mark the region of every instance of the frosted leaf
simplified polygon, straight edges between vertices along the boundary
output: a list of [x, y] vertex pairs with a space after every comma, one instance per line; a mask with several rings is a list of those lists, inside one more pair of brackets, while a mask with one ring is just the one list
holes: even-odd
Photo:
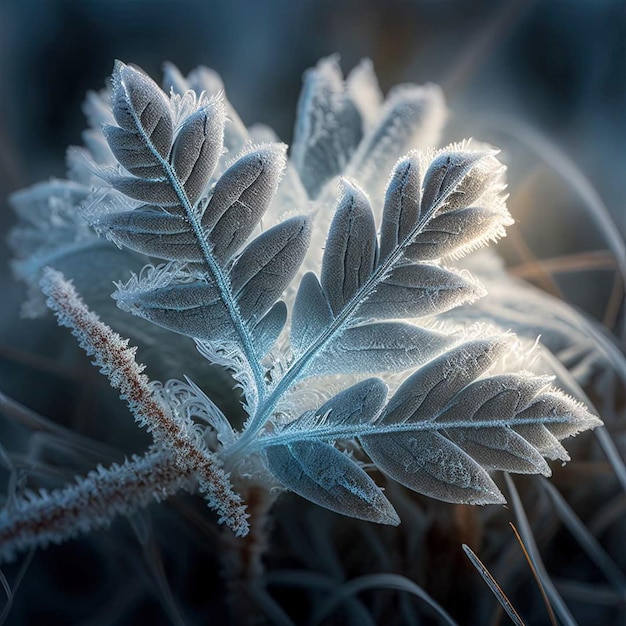
[[332, 320], [333, 316], [332, 310], [314, 273], [309, 272], [301, 279], [293, 310], [291, 329], [291, 345], [295, 354], [299, 355], [319, 336]]
[[332, 446], [324, 443], [307, 441], [286, 446], [274, 446], [267, 449], [266, 454], [268, 466], [273, 475], [277, 477], [283, 485], [307, 499], [330, 510], [352, 517], [385, 524], [397, 525], [400, 521], [395, 511], [380, 489], [367, 474], [347, 457]]
[[247, 154], [234, 163], [217, 181], [211, 198], [205, 210], [202, 222], [205, 227], [211, 230], [210, 238], [213, 253], [220, 262], [226, 262], [249, 237], [267, 209], [272, 198], [276, 191], [285, 166], [285, 147], [280, 144], [266, 146]]
[[375, 318], [414, 318], [438, 314], [465, 303], [473, 301], [487, 293], [468, 273], [461, 274], [447, 270], [435, 265], [418, 264], [397, 266], [391, 273], [378, 287], [376, 291], [360, 306], [360, 314]]
[[224, 134], [225, 114], [223, 102], [219, 100], [212, 100], [205, 106], [185, 120], [177, 136], [173, 146], [171, 160], [173, 168], [184, 187], [190, 202], [194, 204], [200, 197], [205, 188], [221, 154]]
[[321, 276], [321, 284], [334, 312], [339, 311], [359, 289], [370, 275], [376, 262], [378, 250], [374, 220], [369, 201], [362, 191], [346, 181], [344, 184], [343, 195], [332, 222], [324, 253]]
[[320, 61], [316, 67], [307, 71], [299, 102], [291, 156], [305, 188], [311, 198], [315, 198], [326, 182], [343, 171], [362, 137], [362, 121], [358, 110], [346, 91], [336, 57], [330, 57]]
[[281, 223], [257, 237], [245, 250], [234, 265], [231, 276], [233, 292], [241, 313], [245, 319], [256, 319], [263, 315], [282, 293], [288, 285], [301, 263], [309, 243], [310, 223], [306, 217], [296, 217]]
[[[171, 148], [173, 137], [173, 123], [168, 99], [155, 82], [141, 71], [117, 61], [112, 78], [112, 111], [116, 121], [120, 128], [144, 142], [143, 154], [145, 158], [157, 164], [159, 160], [146, 149], [145, 141], [149, 141], [161, 158], [166, 158]], [[110, 146], [112, 140], [108, 138]], [[113, 144], [117, 141], [115, 137]]]
[[116, 302], [123, 309], [170, 330], [195, 338], [209, 341], [228, 340], [233, 335], [227, 311], [220, 297], [218, 287], [200, 280], [191, 283], [173, 284], [164, 287], [148, 288], [144, 291], [120, 289], [115, 293]]
[[383, 209], [381, 228], [380, 259], [383, 260], [407, 238], [417, 226], [420, 215], [421, 187], [420, 158], [414, 153], [410, 153], [397, 164], [387, 188]]
[[445, 334], [399, 322], [378, 322], [347, 329], [344, 333], [316, 357], [309, 374], [318, 375], [357, 373], [395, 372], [405, 370], [427, 361], [452, 342]]

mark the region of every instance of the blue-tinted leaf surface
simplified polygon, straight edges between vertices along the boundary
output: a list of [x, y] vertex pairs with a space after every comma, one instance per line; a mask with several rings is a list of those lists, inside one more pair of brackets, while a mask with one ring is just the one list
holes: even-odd
[[427, 261], [454, 255], [463, 250], [470, 250], [487, 238], [491, 238], [496, 234], [500, 234], [503, 220], [503, 211], [481, 207], [469, 207], [450, 212], [442, 213], [431, 220], [423, 230], [413, 239], [413, 243], [406, 249], [406, 257], [412, 260]]
[[117, 243], [140, 253], [168, 260], [195, 262], [202, 262], [202, 252], [193, 234], [189, 229], [189, 224], [182, 216], [165, 212], [159, 207], [144, 206], [140, 209], [110, 213], [99, 216], [93, 220], [94, 227], [99, 231], [108, 235]]
[[[117, 62], [113, 76], [112, 111], [116, 121], [120, 128], [134, 136], [145, 145], [143, 151], [146, 159], [150, 158], [148, 153], [145, 149], [147, 141], [162, 158], [167, 157], [171, 148], [173, 137], [173, 122], [167, 97], [154, 81], [139, 69]], [[153, 164], [159, 164], [157, 157], [153, 153]]]
[[380, 259], [383, 260], [405, 240], [417, 226], [420, 215], [421, 191], [421, 182], [419, 158], [414, 154], [404, 159], [397, 165], [387, 188], [384, 204], [381, 228]]
[[178, 178], [183, 185], [189, 201], [193, 204], [199, 199], [207, 184], [216, 166], [221, 153], [224, 130], [225, 116], [224, 105], [218, 100], [214, 100], [186, 119], [176, 138], [173, 147], [171, 160], [173, 168]]
[[482, 186], [473, 184], [473, 179], [467, 176], [479, 161], [489, 155], [488, 153], [474, 152], [449, 151], [444, 152], [433, 160], [424, 176], [424, 191], [422, 201], [422, 212], [426, 214], [442, 206], [444, 202], [448, 202], [449, 209], [454, 209], [469, 206], [475, 201], [482, 191]]
[[272, 307], [255, 325], [252, 332], [257, 353], [261, 357], [265, 356], [273, 346], [278, 338], [287, 320], [287, 307], [285, 303], [279, 300]]
[[233, 340], [234, 335], [227, 311], [220, 297], [219, 288], [203, 281], [194, 281], [149, 289], [142, 291], [117, 291], [116, 296], [119, 306], [154, 323], [187, 336], [208, 341]]
[[233, 291], [244, 319], [258, 319], [272, 306], [288, 285], [302, 262], [308, 246], [310, 235], [310, 221], [305, 217], [297, 217], [285, 221], [257, 237], [245, 250], [233, 268], [231, 277]]
[[418, 264], [420, 265], [402, 265], [395, 268], [389, 277], [385, 279], [360, 307], [360, 314], [375, 318], [392, 318], [421, 317], [441, 313], [483, 295], [484, 291], [474, 282], [455, 272], [449, 271], [434, 265]]
[[203, 217], [203, 225], [210, 230], [209, 239], [212, 245], [213, 255], [222, 263], [230, 259], [248, 238], [261, 219], [277, 189], [284, 167], [284, 147], [277, 145], [257, 150], [246, 155], [237, 161], [221, 176], [216, 185]]
[[296, 356], [302, 354], [309, 345], [325, 330], [332, 321], [333, 315], [330, 305], [315, 274], [309, 271], [302, 278], [297, 294], [292, 314], [291, 333], [291, 346]]
[[395, 511], [380, 489], [367, 474], [345, 455], [329, 444], [314, 441], [294, 442], [287, 446], [272, 446], [265, 451], [269, 469], [278, 480], [286, 487], [312, 502], [336, 512], [352, 517], [386, 524], [397, 525], [400, 521]]
[[361, 190], [345, 182], [344, 194], [331, 225], [324, 253], [321, 278], [321, 283], [332, 309], [335, 314], [347, 303], [372, 273], [377, 259], [378, 249], [374, 219], [368, 199]]
[[437, 354], [450, 343], [450, 339], [444, 334], [400, 322], [379, 322], [354, 327], [346, 330], [341, 337], [331, 344], [324, 352], [320, 353], [307, 373], [311, 375], [345, 374], [356, 373], [369, 373], [402, 371], [423, 363]]

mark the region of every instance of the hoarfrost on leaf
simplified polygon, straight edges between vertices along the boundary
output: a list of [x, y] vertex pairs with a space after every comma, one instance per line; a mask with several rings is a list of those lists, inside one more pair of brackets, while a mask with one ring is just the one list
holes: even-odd
[[[336, 512], [381, 523], [399, 524], [399, 517], [369, 472], [372, 467], [414, 491], [451, 503], [496, 504], [505, 501], [490, 474], [493, 470], [550, 475], [547, 460], [568, 458], [560, 440], [601, 424], [584, 406], [555, 388], [551, 378], [506, 367], [519, 346], [513, 336], [483, 325], [460, 329], [458, 310], [470, 311], [486, 290], [469, 271], [449, 265], [504, 234], [512, 220], [505, 206], [505, 169], [494, 150], [464, 143], [436, 149], [446, 110], [441, 90], [434, 85], [397, 87], [383, 100], [370, 63], [365, 61], [344, 80], [336, 57], [329, 57], [306, 73], [290, 154], [268, 129], [247, 129], [224, 94], [220, 77], [203, 67], [185, 77], [171, 64], [165, 65], [165, 92], [139, 68], [116, 62], [109, 106], [100, 94], [90, 94], [86, 107], [91, 123], [85, 149], [71, 154], [73, 181], [54, 181], [11, 198], [22, 223], [11, 235], [19, 273], [33, 283], [46, 264], [72, 272], [76, 245], [93, 251], [110, 239], [122, 249], [106, 248], [119, 259], [115, 298], [119, 308], [176, 334], [180, 343], [193, 340], [201, 355], [228, 371], [241, 390], [248, 421], [238, 433], [205, 392], [190, 380], [148, 384], [126, 343], [85, 307], [71, 285], [52, 270], [46, 270], [42, 284], [55, 311], [128, 400], [137, 420], [152, 432], [157, 448], [141, 458], [99, 472], [112, 481], [126, 471], [140, 472], [146, 463], [160, 469], [164, 483], [154, 487], [157, 500], [180, 488], [199, 489], [226, 524], [241, 535], [248, 529], [244, 505], [232, 487], [252, 483], [273, 493], [277, 484]], [[78, 515], [61, 530], [51, 528], [43, 509], [82, 499], [89, 478], [67, 490], [29, 499], [17, 512], [2, 511], [5, 529], [39, 517], [42, 534], [7, 539], [2, 554], [75, 535], [76, 530], [98, 526], [149, 502], [143, 490], [89, 525]], [[105, 503], [110, 484], [103, 479], [93, 487]], [[142, 267], [128, 277], [129, 257]]]

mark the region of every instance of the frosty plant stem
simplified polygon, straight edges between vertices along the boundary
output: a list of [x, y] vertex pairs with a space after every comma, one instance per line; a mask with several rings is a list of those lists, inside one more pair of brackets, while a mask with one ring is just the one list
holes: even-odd
[[46, 269], [42, 281], [42, 289], [48, 297], [48, 304], [55, 313], [61, 325], [70, 327], [87, 354], [94, 357], [94, 362], [109, 379], [112, 386], [120, 391], [136, 421], [151, 433], [157, 446], [169, 451], [182, 474], [196, 476], [201, 491], [210, 505], [236, 534], [245, 535], [248, 529], [245, 508], [240, 499], [232, 490], [218, 458], [208, 450], [197, 429], [189, 418], [181, 415], [173, 415], [160, 398], [156, 396], [147, 377], [142, 372], [143, 366], [137, 364], [134, 357], [137, 348], [129, 348], [128, 343], [106, 325], [81, 301], [73, 287], [60, 273], [51, 269]]
[[43, 547], [51, 543], [60, 543], [79, 534], [109, 526], [118, 515], [128, 516], [151, 503], [164, 500], [183, 489], [191, 492], [195, 490], [197, 482], [189, 470], [181, 470], [168, 451], [152, 448], [143, 456], [135, 456], [130, 460], [91, 472], [84, 478], [77, 479], [75, 484], [52, 491], [29, 492], [12, 500], [11, 504], [0, 511], [0, 557], [4, 560], [13, 560], [18, 551], [28, 550], [34, 546]]

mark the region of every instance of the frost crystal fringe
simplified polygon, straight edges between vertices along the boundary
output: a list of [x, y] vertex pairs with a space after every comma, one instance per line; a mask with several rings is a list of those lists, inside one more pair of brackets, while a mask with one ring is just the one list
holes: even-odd
[[143, 366], [136, 364], [135, 357], [136, 348], [129, 348], [128, 343], [101, 321], [98, 316], [86, 307], [71, 284], [58, 272], [46, 267], [42, 281], [42, 289], [48, 297], [47, 304], [55, 312], [60, 324], [70, 327], [87, 354], [94, 357], [94, 362], [109, 379], [112, 386], [121, 392], [137, 422], [152, 434], [156, 443], [172, 451], [176, 464], [183, 473], [193, 472], [198, 480], [200, 490], [205, 496], [210, 507], [218, 512], [221, 522], [225, 522], [237, 535], [244, 535], [248, 532], [247, 514], [239, 496], [233, 492], [226, 473], [222, 470], [220, 462], [206, 447], [192, 420], [188, 417], [179, 415], [173, 416], [155, 394], [146, 376], [142, 374]]
[[129, 515], [155, 501], [160, 502], [182, 489], [194, 491], [195, 481], [190, 471], [185, 472], [180, 469], [168, 452], [153, 449], [142, 457], [134, 456], [132, 460], [106, 468], [100, 467], [69, 487], [52, 491], [28, 492], [0, 511], [0, 559], [7, 561], [13, 560], [17, 552], [36, 547], [45, 547], [51, 543], [60, 543], [81, 533], [86, 533], [97, 528], [108, 527], [117, 515]]

